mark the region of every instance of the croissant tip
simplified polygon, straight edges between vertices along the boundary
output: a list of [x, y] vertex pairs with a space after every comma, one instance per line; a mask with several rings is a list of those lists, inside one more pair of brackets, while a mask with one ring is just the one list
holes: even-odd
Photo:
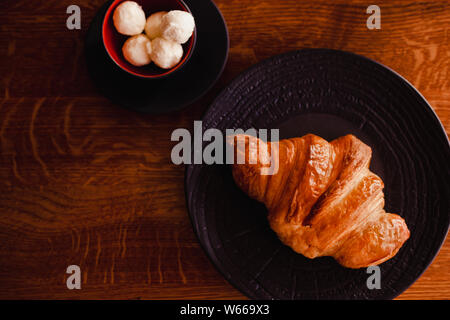
[[225, 138], [225, 142], [229, 145], [233, 145], [236, 137], [236, 135], [227, 135]]

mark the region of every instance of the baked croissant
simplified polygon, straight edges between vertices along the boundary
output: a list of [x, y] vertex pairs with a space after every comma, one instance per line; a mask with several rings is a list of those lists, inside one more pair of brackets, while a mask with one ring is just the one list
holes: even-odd
[[[410, 234], [405, 221], [398, 215], [384, 212], [383, 180], [369, 170], [371, 155], [371, 148], [352, 135], [347, 135], [329, 142], [316, 135], [309, 134], [299, 138], [286, 139], [278, 142], [266, 143], [255, 137], [247, 135], [235, 135], [227, 138], [227, 142], [233, 144], [238, 157], [245, 158], [245, 164], [234, 164], [232, 168], [233, 177], [238, 186], [251, 197], [265, 204], [268, 210], [268, 218], [271, 228], [275, 231], [282, 242], [297, 252], [309, 258], [324, 256], [333, 256], [342, 266], [350, 268], [360, 268], [379, 264], [393, 257], [408, 238]], [[260, 169], [269, 167], [274, 163], [279, 170], [272, 175], [262, 175]], [[273, 160], [272, 164], [267, 161], [271, 155]]]

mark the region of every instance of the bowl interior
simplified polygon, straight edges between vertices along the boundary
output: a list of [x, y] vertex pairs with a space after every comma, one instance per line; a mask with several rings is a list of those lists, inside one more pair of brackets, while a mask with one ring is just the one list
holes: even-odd
[[[126, 0], [117, 0], [112, 2], [105, 15], [103, 23], [102, 32], [103, 43], [108, 54], [117, 65], [124, 70], [133, 75], [146, 78], [159, 78], [170, 74], [179, 69], [190, 58], [195, 43], [196, 33], [195, 29], [192, 36], [186, 43], [182, 45], [183, 49], [183, 56], [179, 63], [174, 67], [170, 69], [162, 69], [158, 67], [153, 63], [145, 66], [137, 67], [126, 61], [122, 53], [122, 47], [124, 43], [130, 36], [120, 34], [116, 29], [113, 22], [113, 16], [115, 8]], [[190, 12], [189, 9], [183, 1], [179, 0], [138, 0], [136, 1], [143, 9], [147, 18], [153, 13], [160, 11], [180, 10]]]

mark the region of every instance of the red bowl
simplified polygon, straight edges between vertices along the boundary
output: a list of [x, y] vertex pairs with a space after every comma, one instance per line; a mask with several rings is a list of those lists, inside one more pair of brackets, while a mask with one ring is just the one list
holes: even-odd
[[[124, 43], [129, 37], [121, 34], [115, 29], [113, 21], [113, 13], [117, 6], [127, 0], [115, 0], [109, 7], [104, 18], [102, 28], [102, 33], [103, 43], [108, 54], [113, 61], [122, 69], [132, 75], [144, 78], [153, 79], [164, 77], [169, 75], [180, 69], [190, 58], [194, 49], [196, 41], [196, 29], [188, 41], [183, 45], [183, 57], [177, 65], [170, 69], [164, 69], [160, 68], [153, 63], [145, 66], [138, 67], [131, 64], [125, 60], [122, 51], [122, 47]], [[143, 9], [147, 18], [151, 14], [160, 11], [182, 10], [191, 13], [187, 5], [181, 0], [135, 0]]]

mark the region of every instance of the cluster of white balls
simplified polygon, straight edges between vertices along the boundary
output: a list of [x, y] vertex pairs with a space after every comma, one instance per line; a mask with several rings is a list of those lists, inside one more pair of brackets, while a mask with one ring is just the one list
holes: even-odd
[[113, 17], [114, 26], [119, 33], [130, 36], [123, 45], [122, 50], [125, 59], [134, 66], [143, 66], [153, 62], [162, 69], [169, 69], [175, 66], [181, 59], [183, 55], [183, 49], [181, 44], [186, 43], [192, 35], [195, 25], [193, 16], [188, 12], [177, 10], [166, 12], [157, 12], [152, 14], [146, 19], [143, 8], [133, 1], [125, 1], [116, 8]]

